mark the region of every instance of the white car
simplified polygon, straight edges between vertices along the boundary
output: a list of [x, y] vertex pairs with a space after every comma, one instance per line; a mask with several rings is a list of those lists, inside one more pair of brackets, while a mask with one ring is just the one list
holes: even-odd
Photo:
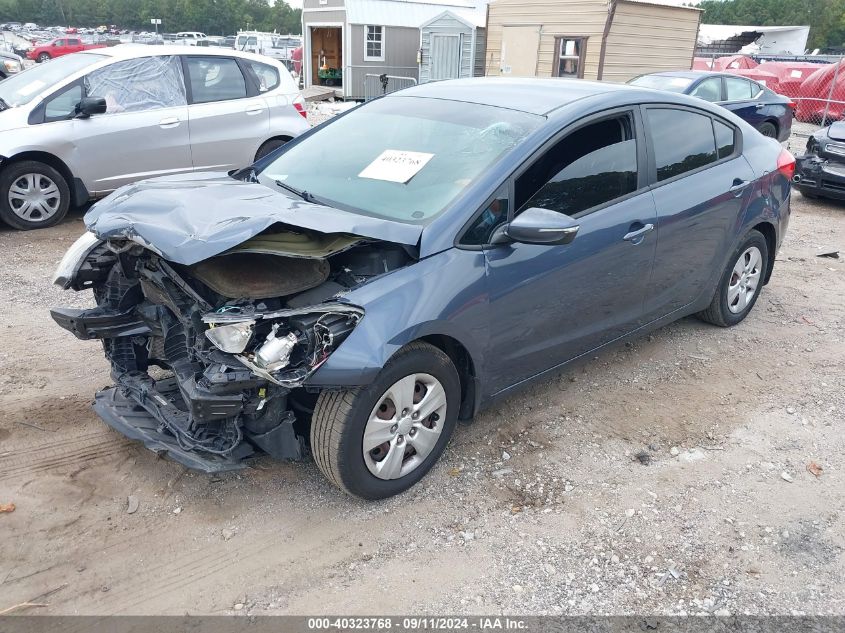
[[247, 166], [308, 129], [303, 98], [285, 66], [269, 58], [228, 50], [174, 46], [123, 45], [68, 55], [29, 69], [0, 82], [0, 219], [13, 227], [25, 230], [55, 225], [65, 215], [71, 203], [78, 205], [105, 195], [126, 184], [147, 178], [193, 171], [226, 171]]
[[196, 46], [198, 42], [203, 41], [207, 39], [207, 35], [200, 32], [178, 32], [176, 35], [176, 42], [180, 44], [192, 46]]

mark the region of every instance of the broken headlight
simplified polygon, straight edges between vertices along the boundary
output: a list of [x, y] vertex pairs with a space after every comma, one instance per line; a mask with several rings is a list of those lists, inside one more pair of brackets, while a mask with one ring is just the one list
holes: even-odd
[[86, 232], [76, 240], [67, 251], [60, 262], [52, 278], [52, 283], [57, 285], [67, 290], [73, 282], [74, 277], [90, 252], [98, 245], [102, 242], [93, 232]]
[[224, 352], [232, 354], [238, 354], [244, 351], [252, 338], [255, 321], [251, 320], [232, 324], [215, 326], [205, 331], [206, 337], [219, 349]]

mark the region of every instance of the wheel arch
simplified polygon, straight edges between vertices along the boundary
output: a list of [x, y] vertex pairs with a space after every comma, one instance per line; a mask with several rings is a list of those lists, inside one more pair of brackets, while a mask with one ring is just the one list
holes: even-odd
[[461, 384], [461, 403], [458, 418], [462, 420], [468, 420], [473, 417], [477, 408], [477, 397], [479, 390], [476, 383], [478, 379], [473, 359], [467, 348], [459, 341], [453, 337], [441, 334], [431, 334], [415, 340], [425, 342], [439, 349], [449, 357], [458, 372]]
[[48, 165], [59, 172], [64, 178], [71, 192], [71, 201], [73, 205], [78, 206], [85, 203], [90, 197], [90, 194], [82, 181], [75, 177], [66, 163], [56, 156], [48, 152], [36, 150], [28, 150], [6, 157], [0, 164], [0, 171], [12, 164], [28, 160], [40, 162]]
[[[268, 143], [275, 141], [282, 141], [286, 143], [290, 142], [295, 137], [285, 134], [280, 134], [268, 138], [262, 141], [259, 145], [255, 152], [254, 156], [257, 156], [261, 149], [263, 147]], [[253, 160], [256, 162], [261, 159], [256, 159]]]
[[771, 277], [773, 270], [777, 247], [777, 234], [774, 225], [766, 221], [762, 221], [751, 227], [751, 230], [755, 230], [761, 233], [765, 237], [768, 254], [767, 252], [766, 272], [764, 278], [764, 284], [768, 283]]

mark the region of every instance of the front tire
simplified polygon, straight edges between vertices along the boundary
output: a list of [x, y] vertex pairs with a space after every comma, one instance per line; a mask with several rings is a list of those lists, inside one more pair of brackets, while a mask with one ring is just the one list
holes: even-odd
[[36, 161], [21, 161], [10, 165], [0, 173], [0, 218], [7, 224], [19, 230], [29, 230], [50, 227], [61, 221], [67, 213], [70, 203], [70, 190], [67, 182], [60, 172], [47, 164]]
[[394, 355], [370, 385], [346, 391], [325, 391], [320, 394], [313, 414], [310, 435], [312, 452], [319, 469], [333, 484], [348, 493], [368, 500], [383, 499], [403, 492], [418, 482], [435, 464], [443, 452], [455, 427], [461, 398], [460, 378], [449, 357], [439, 349], [426, 343], [416, 342], [405, 347]]
[[755, 230], [751, 230], [730, 258], [729, 263], [720, 280], [718, 287], [709, 307], [696, 315], [703, 320], [721, 327], [729, 327], [737, 324], [745, 318], [754, 306], [763, 286], [768, 260], [768, 245], [763, 235]]
[[48, 53], [44, 52], [44, 53], [39, 54], [37, 60], [38, 63], [44, 63], [50, 60], [52, 58], [51, 57]]

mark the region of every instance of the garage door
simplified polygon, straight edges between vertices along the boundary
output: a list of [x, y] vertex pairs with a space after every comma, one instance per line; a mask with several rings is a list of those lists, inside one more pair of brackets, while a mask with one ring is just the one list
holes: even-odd
[[531, 77], [536, 76], [540, 37], [540, 25], [534, 26], [505, 26], [503, 30], [502, 51], [500, 69], [500, 74], [504, 75], [522, 77]]

